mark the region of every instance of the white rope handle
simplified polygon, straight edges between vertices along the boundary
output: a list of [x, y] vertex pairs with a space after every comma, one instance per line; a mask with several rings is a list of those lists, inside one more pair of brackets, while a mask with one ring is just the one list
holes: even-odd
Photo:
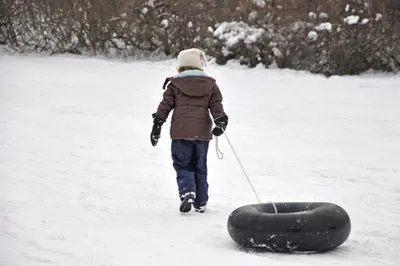
[[218, 141], [218, 137], [216, 137], [215, 145], [216, 149], [216, 151], [218, 159], [222, 160], [224, 156], [223, 155], [223, 154], [219, 148]]
[[[251, 187], [259, 203], [261, 203], [261, 201], [254, 187], [253, 186], [251, 181], [245, 170], [232, 145], [225, 131], [221, 128], [234, 154], [241, 168]], [[216, 136], [216, 147], [217, 157], [221, 160], [223, 159], [223, 155], [219, 148], [218, 143], [218, 136]], [[278, 213], [276, 205], [272, 202], [270, 202], [273, 206], [275, 213]]]

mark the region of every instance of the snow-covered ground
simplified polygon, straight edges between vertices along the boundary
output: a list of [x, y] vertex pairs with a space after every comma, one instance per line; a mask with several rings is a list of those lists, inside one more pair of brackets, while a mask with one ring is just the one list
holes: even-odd
[[285, 70], [246, 69], [236, 65], [208, 67], [207, 71], [217, 79], [223, 93], [225, 107], [230, 119], [227, 134], [263, 201], [326, 201], [336, 203], [346, 209], [352, 219], [352, 232], [347, 242], [333, 252], [313, 255], [292, 255], [247, 252], [238, 248], [228, 235], [226, 224], [229, 215], [236, 207], [257, 202], [225, 138], [219, 140], [224, 159], [218, 161], [212, 140], [209, 153], [210, 203], [206, 214], [191, 213], [186, 215], [179, 214], [177, 191], [170, 153], [169, 124], [165, 125], [158, 147], [152, 147], [149, 138], [152, 122], [151, 116], [161, 99], [164, 79], [175, 72], [174, 62], [121, 62], [61, 56], [54, 57], [1, 55], [0, 60], [0, 266], [74, 265], [111, 265], [189, 265], [193, 266], [222, 265], [400, 265], [400, 76], [384, 75], [366, 75], [359, 77], [334, 77], [327, 79], [321, 76]]

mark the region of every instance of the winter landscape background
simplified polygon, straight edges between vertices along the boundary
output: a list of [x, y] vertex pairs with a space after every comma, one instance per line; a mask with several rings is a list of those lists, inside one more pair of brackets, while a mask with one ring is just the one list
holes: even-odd
[[[89, 265], [176, 265], [186, 263], [194, 266], [215, 265], [399, 265], [400, 261], [400, 113], [399, 36], [398, 1], [187, 1], [167, 4], [161, 1], [89, 1], [1, 0], [0, 5], [0, 89], [0, 266]], [[210, 203], [206, 213], [180, 214], [175, 175], [170, 154], [169, 120], [163, 127], [158, 147], [152, 147], [149, 138], [152, 122], [151, 116], [162, 97], [162, 85], [166, 77], [176, 73], [176, 55], [179, 50], [194, 46], [204, 48], [208, 57], [207, 73], [216, 78], [224, 97], [224, 105], [230, 118], [227, 133], [262, 202], [323, 201], [339, 204], [348, 212], [352, 223], [350, 238], [336, 250], [322, 254], [279, 254], [246, 250], [238, 247], [229, 236], [226, 225], [230, 213], [238, 207], [257, 202], [226, 139], [222, 136], [218, 141], [225, 158], [218, 160], [212, 140], [209, 152]]]
[[202, 49], [219, 64], [225, 64], [229, 60], [234, 59], [249, 67], [254, 67], [258, 65], [309, 71], [326, 75], [358, 74], [371, 69], [389, 71], [399, 71], [400, 65], [400, 0], [383, 0], [379, 1], [363, 0], [228, 0], [215, 1], [211, 0], [164, 1], [154, 0], [3, 0], [0, 3], [0, 43], [8, 44], [13, 52], [45, 52], [52, 54], [64, 53], [117, 56], [122, 58], [133, 57], [174, 57], [183, 49], [194, 46]]

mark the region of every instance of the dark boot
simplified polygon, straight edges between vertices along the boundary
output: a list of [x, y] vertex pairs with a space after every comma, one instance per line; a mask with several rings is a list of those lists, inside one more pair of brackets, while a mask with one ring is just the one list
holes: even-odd
[[206, 205], [202, 206], [199, 207], [195, 206], [195, 211], [200, 213], [204, 213], [206, 210]]
[[180, 212], [185, 213], [191, 212], [190, 211], [191, 209], [195, 199], [195, 195], [193, 192], [189, 192], [184, 195], [181, 196], [181, 200], [180, 209], [179, 207]]

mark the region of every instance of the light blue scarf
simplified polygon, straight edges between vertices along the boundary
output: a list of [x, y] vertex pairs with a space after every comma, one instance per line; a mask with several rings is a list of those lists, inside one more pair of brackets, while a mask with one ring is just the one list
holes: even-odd
[[175, 78], [179, 77], [194, 76], [208, 76], [204, 71], [196, 70], [187, 70], [185, 71], [184, 71], [176, 75]]

